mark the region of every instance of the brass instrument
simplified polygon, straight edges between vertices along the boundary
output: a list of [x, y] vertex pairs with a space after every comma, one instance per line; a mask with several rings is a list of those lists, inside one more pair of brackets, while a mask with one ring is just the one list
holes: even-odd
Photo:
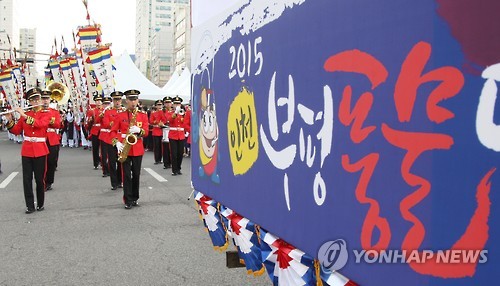
[[[130, 148], [138, 142], [138, 137], [134, 134], [129, 132], [126, 136], [124, 145], [123, 149], [120, 153], [118, 159], [119, 162], [122, 163], [127, 159]], [[137, 110], [138, 109], [134, 109], [132, 117], [129, 124], [129, 128], [135, 125], [136, 124]]]
[[58, 101], [59, 104], [66, 104], [68, 101], [70, 96], [69, 93], [69, 89], [63, 84], [59, 82], [56, 82], [52, 81], [47, 85], [47, 89], [51, 92], [51, 94], [50, 98], [54, 100]]

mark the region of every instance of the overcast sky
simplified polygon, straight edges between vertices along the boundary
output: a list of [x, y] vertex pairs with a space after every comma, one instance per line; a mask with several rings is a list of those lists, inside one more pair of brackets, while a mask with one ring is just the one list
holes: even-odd
[[[61, 38], [64, 37], [65, 45], [71, 50], [74, 45], [72, 35], [72, 31], [76, 31], [78, 26], [83, 26], [88, 24], [86, 17], [86, 10], [81, 0], [14, 0], [16, 7], [14, 18], [19, 28], [37, 28], [37, 52], [50, 53], [56, 37], [59, 50]], [[111, 49], [114, 55], [120, 55], [125, 49], [131, 54], [135, 53], [135, 0], [89, 0], [88, 6], [91, 19], [101, 25], [103, 43], [112, 43]], [[43, 56], [44, 60], [48, 56]]]

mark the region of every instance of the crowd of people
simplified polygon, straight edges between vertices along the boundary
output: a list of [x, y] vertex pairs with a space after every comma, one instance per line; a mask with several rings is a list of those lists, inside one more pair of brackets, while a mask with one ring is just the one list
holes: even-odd
[[[190, 155], [190, 125], [191, 111], [188, 105], [183, 105], [180, 97], [166, 97], [155, 102], [154, 106], [147, 108], [139, 101], [140, 90], [114, 91], [109, 96], [93, 98], [94, 103], [85, 114], [76, 111], [68, 101], [67, 110], [58, 111], [57, 102], [51, 99], [51, 91], [34, 88], [25, 92], [25, 98], [32, 107], [28, 111], [18, 107], [12, 112], [5, 114], [2, 119], [3, 128], [7, 129], [11, 140], [22, 144], [21, 150], [23, 177], [23, 186], [27, 213], [44, 210], [44, 193], [53, 189], [55, 172], [57, 168], [60, 147], [91, 149], [94, 170], [102, 169], [102, 177], [110, 177], [111, 190], [123, 189], [123, 202], [126, 209], [139, 206], [139, 181], [143, 155], [145, 151], [153, 152], [154, 164], [163, 164], [163, 169], [171, 169], [171, 176], [182, 175], [182, 158]], [[35, 178], [36, 202], [33, 193], [33, 177]], [[125, 96], [125, 106], [121, 105]]]

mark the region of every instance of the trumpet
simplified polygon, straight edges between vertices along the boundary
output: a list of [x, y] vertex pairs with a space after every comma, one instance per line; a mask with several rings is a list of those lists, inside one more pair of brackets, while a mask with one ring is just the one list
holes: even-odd
[[[4, 116], [3, 115], [15, 112], [17, 111], [14, 109], [12, 109], [4, 112], [2, 112], [0, 114], [0, 116]], [[43, 106], [43, 104], [37, 104], [37, 105], [25, 107], [26, 108], [22, 108], [23, 110], [27, 110], [33, 108], [41, 106]]]

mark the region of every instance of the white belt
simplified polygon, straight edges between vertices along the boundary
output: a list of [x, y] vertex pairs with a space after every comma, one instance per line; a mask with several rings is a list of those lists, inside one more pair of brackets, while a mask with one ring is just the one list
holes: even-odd
[[53, 128], [48, 128], [47, 131], [48, 132], [56, 133], [59, 134], [59, 130], [57, 128], [57, 130]]
[[173, 131], [184, 131], [184, 128], [180, 127], [170, 127], [170, 130]]
[[101, 132], [109, 133], [111, 130], [109, 129], [100, 129]]
[[92, 126], [99, 127], [102, 125], [99, 123], [95, 124]]
[[45, 142], [46, 140], [46, 138], [38, 137], [32, 137], [24, 136], [24, 141], [35, 142]]
[[127, 134], [123, 133], [121, 134], [121, 138], [126, 138]]

